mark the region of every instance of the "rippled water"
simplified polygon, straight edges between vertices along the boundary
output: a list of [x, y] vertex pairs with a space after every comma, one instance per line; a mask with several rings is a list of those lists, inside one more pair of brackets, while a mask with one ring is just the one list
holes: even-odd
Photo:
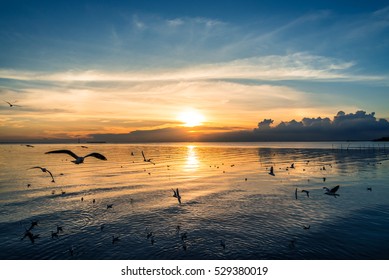
[[[87, 150], [79, 145], [43, 144], [30, 147], [19, 145], [0, 145], [0, 259], [389, 259], [389, 148], [365, 143], [349, 145], [336, 143], [280, 143], [214, 144], [172, 144], [150, 145], [110, 144], [88, 144]], [[70, 163], [71, 157], [64, 154], [44, 154], [53, 149], [70, 149], [81, 156], [94, 151], [104, 154], [109, 159], [105, 162], [89, 156], [80, 166]], [[28, 238], [22, 239], [26, 228], [30, 227], [31, 221], [39, 221], [31, 232], [40, 236], [32, 244]], [[324, 196], [323, 187], [331, 188], [340, 184], [339, 197]], [[52, 172], [56, 182], [52, 183], [49, 175], [37, 169], [28, 169], [35, 166], [45, 167]], [[51, 232], [56, 230], [57, 225], [64, 227], [58, 238], [51, 238]], [[173, 195], [172, 188], [179, 189], [182, 200], [181, 206]], [[142, 149], [156, 164], [144, 162], [141, 153]], [[270, 166], [274, 167], [275, 177], [268, 174]], [[153, 231], [154, 244], [146, 235]], [[310, 198], [300, 191], [304, 189], [310, 191]], [[112, 236], [119, 237], [119, 242], [112, 243]], [[182, 242], [181, 235], [185, 231], [188, 237]], [[221, 245], [221, 240], [225, 241], [225, 250]], [[107, 204], [113, 204], [112, 209], [107, 209]], [[298, 200], [294, 198], [298, 188]], [[293, 162], [296, 168], [289, 168]]]

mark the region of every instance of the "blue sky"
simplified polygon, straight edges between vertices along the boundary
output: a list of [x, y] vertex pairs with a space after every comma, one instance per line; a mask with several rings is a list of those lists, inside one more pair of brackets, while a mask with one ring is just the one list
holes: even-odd
[[[203, 126], [219, 131], [254, 128], [265, 118], [272, 118], [276, 123], [304, 118], [331, 117], [341, 110], [350, 113], [362, 110], [375, 113], [376, 118], [389, 118], [389, 66], [386, 60], [389, 48], [389, 1], [101, 1], [0, 1], [0, 98], [10, 102], [17, 101], [20, 107], [9, 108], [5, 102], [1, 108], [0, 130], [5, 139], [18, 139], [27, 134], [61, 138], [82, 137], [100, 133], [125, 133], [140, 129], [154, 130], [183, 124], [178, 116], [184, 111], [194, 110], [203, 116]], [[54, 119], [46, 120], [49, 113]]]

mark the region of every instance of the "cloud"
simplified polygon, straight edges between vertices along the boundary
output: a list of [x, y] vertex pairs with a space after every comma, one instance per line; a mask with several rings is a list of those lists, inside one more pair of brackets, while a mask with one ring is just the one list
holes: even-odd
[[152, 130], [139, 130], [125, 134], [95, 134], [90, 136], [95, 140], [101, 141], [122, 142], [174, 142], [197, 141], [225, 141], [229, 142], [240, 141], [337, 141], [356, 140], [365, 141], [383, 137], [389, 135], [389, 122], [384, 119], [377, 119], [374, 112], [369, 114], [364, 111], [359, 111], [347, 114], [340, 110], [332, 119], [319, 117], [315, 118], [304, 118], [300, 121], [292, 120], [288, 121], [284, 121], [275, 126], [270, 126], [275, 122], [271, 119], [265, 119], [258, 123], [258, 127], [252, 130], [239, 130], [227, 132], [211, 133], [204, 131], [199, 132], [200, 127], [193, 131], [193, 128], [175, 127]]

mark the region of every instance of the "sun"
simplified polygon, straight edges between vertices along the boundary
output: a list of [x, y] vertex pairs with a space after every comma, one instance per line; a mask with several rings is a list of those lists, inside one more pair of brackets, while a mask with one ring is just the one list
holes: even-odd
[[187, 127], [192, 127], [201, 125], [202, 123], [205, 119], [203, 115], [197, 111], [195, 110], [190, 110], [183, 112], [178, 116], [178, 120], [184, 123], [183, 125]]

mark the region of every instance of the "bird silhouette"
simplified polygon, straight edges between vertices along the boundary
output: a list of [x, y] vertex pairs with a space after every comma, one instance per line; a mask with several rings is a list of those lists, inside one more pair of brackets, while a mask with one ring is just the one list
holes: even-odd
[[147, 159], [145, 156], [143, 151], [141, 151], [144, 161], [145, 162], [149, 162], [155, 165], [155, 163], [151, 161], [153, 159]]
[[307, 197], [309, 197], [309, 191], [305, 190], [300, 191], [306, 193]]
[[99, 153], [94, 152], [94, 153], [87, 154], [86, 156], [79, 156], [69, 150], [53, 150], [55, 151], [51, 151], [44, 153], [47, 154], [56, 154], [58, 153], [63, 154], [67, 154], [73, 157], [75, 160], [71, 161], [76, 164], [80, 164], [83, 163], [85, 158], [90, 157], [94, 157], [101, 160], [107, 160], [107, 158], [103, 155]]
[[180, 196], [178, 188], [175, 189], [177, 190], [172, 189], [173, 191], [173, 197], [177, 198], [177, 199], [180, 205], [181, 203], [181, 196]]
[[331, 189], [326, 188], [328, 187], [324, 187], [322, 188], [326, 190], [325, 194], [335, 196], [333, 197], [337, 198], [335, 197], [340, 195], [335, 193], [338, 191], [338, 190], [340, 186], [338, 185], [334, 187]]
[[15, 100], [13, 103], [11, 103], [7, 101], [3, 100], [5, 102], [11, 107], [22, 107], [20, 105], [12, 104], [16, 102]]
[[275, 176], [274, 171], [274, 169], [272, 165], [270, 168], [270, 172], [267, 174], [274, 176]]
[[47, 173], [51, 176], [53, 184], [55, 182], [54, 178], [51, 172], [46, 168], [38, 166], [34, 166], [36, 167], [32, 167], [28, 169], [41, 169], [41, 171]]

